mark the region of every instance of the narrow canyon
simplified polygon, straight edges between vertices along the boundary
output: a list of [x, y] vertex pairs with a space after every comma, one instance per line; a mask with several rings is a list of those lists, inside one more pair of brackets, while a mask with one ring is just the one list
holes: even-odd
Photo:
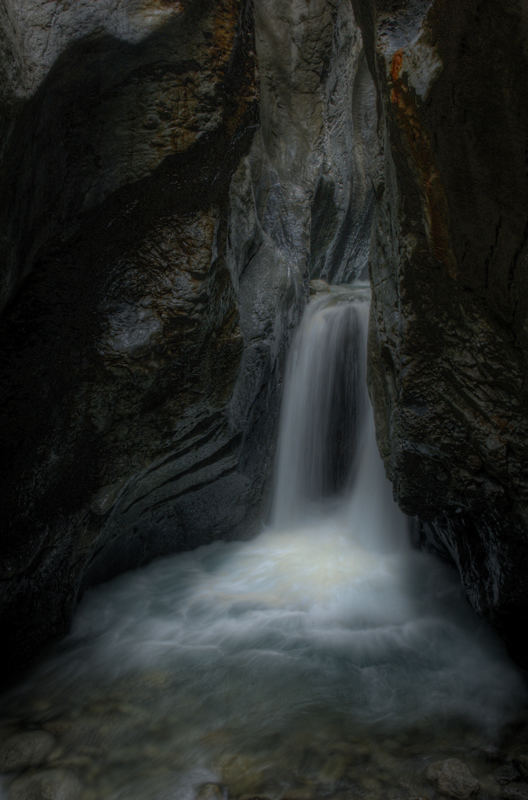
[[[164, 800], [353, 800], [414, 797], [495, 800], [528, 800], [528, 716], [526, 705], [528, 558], [528, 9], [524, 1], [456, 0], [0, 0], [0, 404], [1, 470], [0, 610], [4, 721], [0, 721], [0, 767], [8, 800]], [[104, 761], [115, 737], [115, 761]]]

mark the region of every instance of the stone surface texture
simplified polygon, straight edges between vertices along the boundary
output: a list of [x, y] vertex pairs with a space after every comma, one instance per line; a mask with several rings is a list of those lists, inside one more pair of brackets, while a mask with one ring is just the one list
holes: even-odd
[[500, 5], [489, 0], [469, 0], [463, 3], [440, 0], [353, 0], [370, 67], [377, 86], [384, 168], [377, 181], [378, 199], [371, 262], [373, 297], [370, 344], [370, 386], [375, 405], [378, 440], [398, 501], [405, 511], [420, 518], [423, 542], [449, 556], [458, 566], [470, 603], [496, 626], [519, 658], [528, 664], [525, 637], [520, 634], [527, 613], [528, 583], [528, 474], [525, 467], [528, 436], [528, 394], [526, 372], [528, 349], [528, 176], [526, 164], [528, 124], [528, 12], [521, 1]]
[[158, 556], [221, 538], [249, 535], [264, 505], [273, 456], [284, 353], [309, 291], [309, 278], [344, 282], [366, 271], [374, 195], [370, 164], [378, 165], [375, 94], [351, 4], [319, 0], [97, 0], [7, 0], [0, 8], [0, 303], [0, 406], [2, 529], [0, 549], [0, 618], [5, 644], [2, 668], [12, 673], [47, 641], [65, 632], [83, 587]]
[[5, 741], [0, 743], [0, 773], [11, 772], [38, 765], [45, 761], [55, 746], [55, 738], [46, 731], [34, 730], [8, 737]]
[[467, 800], [478, 792], [480, 787], [479, 783], [473, 775], [465, 763], [455, 758], [450, 758], [442, 761], [432, 763], [428, 768], [426, 774], [427, 779], [436, 785], [439, 793], [444, 796], [453, 798], [456, 800]]

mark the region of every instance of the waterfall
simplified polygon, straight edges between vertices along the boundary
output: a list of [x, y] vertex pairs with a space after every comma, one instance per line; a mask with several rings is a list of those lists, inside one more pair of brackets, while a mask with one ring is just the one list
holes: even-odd
[[309, 304], [293, 342], [288, 363], [278, 445], [278, 461], [273, 518], [275, 525], [289, 525], [311, 515], [314, 506], [343, 491], [349, 483], [353, 457], [357, 447], [365, 403], [363, 386], [365, 381], [364, 334], [368, 307], [362, 293], [355, 295], [341, 291], [319, 297]]
[[392, 498], [391, 486], [386, 478], [376, 445], [373, 417], [367, 390], [366, 373], [367, 338], [370, 292], [368, 285], [361, 284], [354, 287], [329, 287], [329, 291], [309, 303], [293, 341], [288, 362], [280, 426], [273, 512], [274, 527], [292, 526], [340, 504], [348, 519], [351, 535], [368, 547], [395, 548], [405, 542], [406, 522]]

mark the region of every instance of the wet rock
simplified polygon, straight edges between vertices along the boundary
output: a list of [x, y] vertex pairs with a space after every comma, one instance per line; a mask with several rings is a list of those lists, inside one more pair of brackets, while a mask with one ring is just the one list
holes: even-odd
[[8, 787], [8, 800], [77, 800], [81, 797], [82, 787], [76, 776], [72, 773], [65, 770], [50, 770], [32, 774], [15, 779]]
[[266, 767], [257, 759], [246, 755], [229, 755], [222, 758], [216, 766], [221, 774], [223, 782], [226, 785], [230, 795], [250, 795], [257, 796], [262, 789], [265, 782]]
[[495, 762], [495, 763], [500, 762], [503, 758], [500, 748], [495, 745], [490, 744], [481, 749], [481, 753], [485, 760], [492, 763]]
[[[245, 0], [193, 4], [152, 0], [129, 4], [108, 0], [87, 12], [88, 4], [52, 2], [9, 2], [19, 31], [6, 53], [0, 43], [0, 76], [5, 62], [29, 61], [0, 88], [10, 102], [0, 104], [0, 183], [11, 200], [0, 209], [0, 307], [12, 301], [1, 316], [2, 364], [11, 363], [0, 382], [2, 456], [12, 467], [11, 478], [2, 466], [2, 497], [9, 497], [9, 529], [2, 538], [0, 620], [9, 641], [1, 668], [12, 671], [44, 641], [66, 631], [81, 587], [160, 555], [207, 541], [240, 524], [258, 502], [264, 475], [237, 473], [245, 416], [227, 421], [244, 345], [239, 323], [239, 302], [227, 262], [228, 195], [231, 178], [250, 145], [255, 123], [256, 101], [252, 15]], [[256, 394], [273, 370], [273, 354], [267, 353], [252, 375]], [[32, 92], [21, 79], [27, 68], [32, 75]], [[30, 473], [23, 465], [31, 449], [34, 455]], [[213, 514], [200, 534], [200, 516]], [[100, 16], [122, 22], [107, 28]], [[39, 332], [29, 341], [27, 323]], [[3, 42], [5, 19], [1, 13], [0, 29]], [[22, 472], [34, 488], [23, 487]]]
[[500, 797], [504, 800], [528, 800], [528, 783], [519, 782], [517, 783], [512, 783], [501, 789]]
[[250, 794], [248, 795], [243, 795], [238, 798], [238, 800], [271, 800], [270, 796]]
[[343, 790], [336, 793], [328, 794], [330, 795], [325, 795], [325, 800], [357, 800], [358, 795], [358, 791], [347, 790]]
[[520, 776], [520, 772], [513, 763], [509, 763], [503, 765], [496, 770], [495, 769], [494, 776], [495, 780], [501, 785], [506, 785], [512, 782], [517, 780]]
[[195, 800], [224, 800], [226, 794], [220, 785], [213, 783], [206, 783], [198, 788], [196, 795]]
[[516, 757], [513, 762], [515, 766], [519, 771], [523, 778], [528, 778], [528, 755], [523, 754]]
[[51, 753], [55, 745], [55, 739], [52, 734], [45, 731], [32, 731], [17, 734], [10, 737], [0, 745], [0, 772], [11, 772], [42, 764]]
[[427, 768], [426, 775], [427, 779], [435, 784], [440, 794], [459, 800], [466, 800], [479, 791], [480, 785], [463, 762], [457, 759], [452, 758], [443, 761], [439, 761], [432, 764]]
[[281, 800], [312, 800], [316, 795], [316, 790], [314, 785], [305, 785], [296, 787], [290, 788], [281, 796]]
[[[450, 3], [448, 15], [443, 0], [402, 2], [352, 1], [363, 31], [366, 53], [377, 87], [386, 162], [380, 180], [371, 262], [372, 299], [369, 373], [379, 446], [400, 507], [423, 520], [422, 542], [455, 561], [471, 604], [497, 627], [519, 659], [528, 658], [528, 648], [523, 626], [528, 608], [528, 577], [524, 567], [528, 558], [528, 420], [525, 379], [528, 350], [527, 236], [528, 176], [525, 167], [525, 139], [528, 126], [528, 84], [505, 77], [528, 71], [528, 36], [522, 4]], [[503, 77], [490, 83], [484, 79], [490, 53], [494, 53], [494, 73]], [[512, 87], [505, 97], [503, 85]]]
[[335, 753], [326, 760], [318, 776], [320, 782], [324, 784], [337, 784], [340, 779], [342, 778], [346, 771], [348, 763], [346, 757], [339, 753]]
[[366, 795], [373, 798], [376, 797], [381, 796], [383, 788], [382, 782], [378, 779], [372, 776], [367, 775], [359, 778], [359, 783], [361, 788]]
[[313, 295], [321, 293], [330, 293], [330, 285], [325, 281], [319, 279], [315, 279], [310, 281], [310, 294]]
[[376, 771], [381, 775], [392, 776], [396, 776], [402, 771], [402, 764], [401, 755], [396, 756], [384, 749], [376, 749], [373, 755], [376, 765]]

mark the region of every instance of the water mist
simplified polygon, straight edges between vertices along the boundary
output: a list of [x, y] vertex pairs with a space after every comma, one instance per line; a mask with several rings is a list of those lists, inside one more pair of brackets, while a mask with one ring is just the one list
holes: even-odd
[[408, 796], [422, 792], [423, 760], [455, 739], [479, 728], [489, 735], [514, 713], [524, 695], [520, 682], [496, 641], [465, 605], [452, 570], [409, 547], [405, 519], [396, 507], [377, 452], [365, 377], [368, 288], [334, 289], [310, 302], [292, 347], [281, 420], [273, 524], [252, 542], [215, 544], [162, 560], [89, 592], [81, 604], [72, 633], [19, 689], [3, 699], [10, 725], [48, 730], [58, 739], [54, 765], [75, 772], [88, 797], [130, 799], [260, 797], [271, 798], [331, 796], [335, 788], [384, 798], [388, 786], [403, 785]]

